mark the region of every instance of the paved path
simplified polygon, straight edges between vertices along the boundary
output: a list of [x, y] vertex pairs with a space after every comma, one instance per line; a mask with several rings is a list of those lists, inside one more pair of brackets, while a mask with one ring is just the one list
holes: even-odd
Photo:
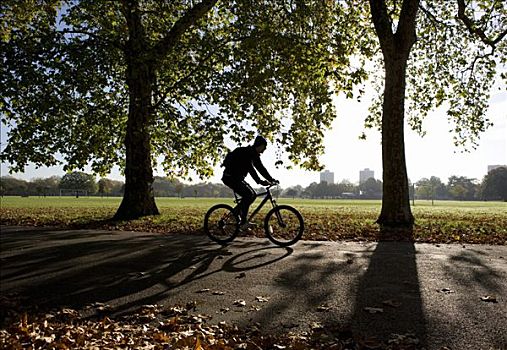
[[[129, 313], [146, 304], [174, 305], [197, 301], [197, 312], [213, 316], [212, 322], [231, 321], [247, 326], [257, 321], [265, 332], [307, 330], [315, 322], [331, 327], [350, 328], [358, 334], [386, 339], [392, 333], [405, 334], [411, 331], [429, 349], [507, 349], [507, 246], [417, 244], [393, 242], [372, 243], [303, 241], [290, 248], [279, 248], [262, 239], [240, 239], [223, 249], [202, 236], [164, 236], [159, 234], [81, 230], [66, 231], [43, 228], [2, 227], [0, 236], [1, 295], [16, 293], [23, 298], [26, 305], [37, 305], [41, 308], [66, 307], [81, 309], [96, 302], [110, 304], [113, 315]], [[480, 300], [486, 296], [495, 296], [497, 303]], [[245, 300], [246, 306], [234, 306], [236, 300]]]

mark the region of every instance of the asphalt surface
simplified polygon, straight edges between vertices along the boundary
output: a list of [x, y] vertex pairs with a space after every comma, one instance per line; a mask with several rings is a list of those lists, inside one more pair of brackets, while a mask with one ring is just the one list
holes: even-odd
[[[2, 296], [17, 295], [26, 307], [36, 307], [40, 310], [67, 307], [84, 310], [98, 302], [110, 306], [108, 311], [113, 317], [134, 312], [143, 305], [181, 305], [196, 301], [196, 311], [212, 317], [211, 322], [233, 322], [247, 327], [257, 322], [263, 332], [305, 331], [319, 323], [327, 327], [351, 328], [354, 334], [381, 339], [411, 333], [428, 349], [507, 349], [507, 246], [419, 244], [396, 242], [365, 243], [353, 242], [324, 242], [302, 241], [289, 248], [278, 248], [265, 239], [240, 238], [225, 248], [211, 242], [204, 236], [166, 236], [158, 234], [91, 230], [64, 230], [2, 226], [0, 237], [0, 291]], [[490, 301], [481, 300], [488, 296]]]

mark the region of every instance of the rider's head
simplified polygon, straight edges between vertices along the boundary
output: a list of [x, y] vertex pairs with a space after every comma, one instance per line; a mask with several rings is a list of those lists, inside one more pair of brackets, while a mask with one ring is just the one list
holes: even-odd
[[259, 135], [259, 136], [256, 137], [254, 141], [253, 146], [257, 152], [258, 154], [262, 154], [265, 150], [267, 146], [267, 142], [265, 138]]

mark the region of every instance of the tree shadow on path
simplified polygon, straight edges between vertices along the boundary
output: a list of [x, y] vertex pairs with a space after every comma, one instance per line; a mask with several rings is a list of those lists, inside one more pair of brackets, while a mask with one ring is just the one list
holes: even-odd
[[[134, 311], [143, 305], [162, 303], [172, 298], [190, 282], [198, 288], [198, 281], [222, 273], [234, 275], [238, 273], [234, 267], [238, 258], [247, 253], [271, 248], [258, 242], [237, 242], [234, 247], [245, 249], [239, 254], [211, 242], [204, 236], [167, 236], [133, 232], [90, 231], [86, 230], [58, 231], [50, 229], [36, 229], [3, 227], [0, 237], [1, 281], [0, 291], [3, 298], [15, 295], [23, 309], [43, 312], [50, 309], [66, 307], [82, 309], [99, 302], [110, 304], [108, 314], [117, 315]], [[285, 250], [280, 254], [267, 257], [251, 267], [267, 265], [289, 256], [292, 250]], [[5, 317], [5, 311], [0, 316]]]
[[383, 341], [390, 339], [396, 339], [410, 343], [418, 341], [420, 346], [426, 343], [427, 333], [426, 320], [424, 314], [416, 261], [416, 251], [413, 243], [407, 242], [385, 242], [381, 241], [377, 245], [371, 256], [366, 272], [361, 276], [356, 291], [356, 299], [353, 313], [351, 317], [351, 326], [354, 333], [360, 335], [366, 339], [377, 339]]

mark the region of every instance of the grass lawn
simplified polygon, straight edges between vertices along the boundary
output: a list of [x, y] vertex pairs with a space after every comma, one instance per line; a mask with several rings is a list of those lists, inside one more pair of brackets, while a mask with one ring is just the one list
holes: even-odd
[[[120, 230], [147, 231], [165, 233], [202, 234], [202, 220], [207, 209], [217, 203], [233, 204], [232, 199], [216, 198], [157, 198], [156, 202], [162, 215], [125, 222], [112, 222], [107, 220], [113, 216], [121, 201], [120, 197], [3, 197], [1, 199], [0, 224], [20, 225], [53, 226], [75, 228], [85, 227]], [[414, 236], [417, 241], [447, 243], [453, 242], [471, 243], [507, 244], [507, 202], [469, 202], [447, 201], [424, 201], [416, 200], [412, 208], [416, 221]], [[380, 200], [321, 200], [280, 198], [278, 202], [291, 205], [300, 210], [305, 219], [305, 232], [303, 238], [313, 240], [378, 240], [378, 226], [374, 223], [381, 209]], [[251, 231], [253, 236], [263, 236], [262, 229]], [[256, 217], [259, 222], [263, 219], [262, 212]]]

